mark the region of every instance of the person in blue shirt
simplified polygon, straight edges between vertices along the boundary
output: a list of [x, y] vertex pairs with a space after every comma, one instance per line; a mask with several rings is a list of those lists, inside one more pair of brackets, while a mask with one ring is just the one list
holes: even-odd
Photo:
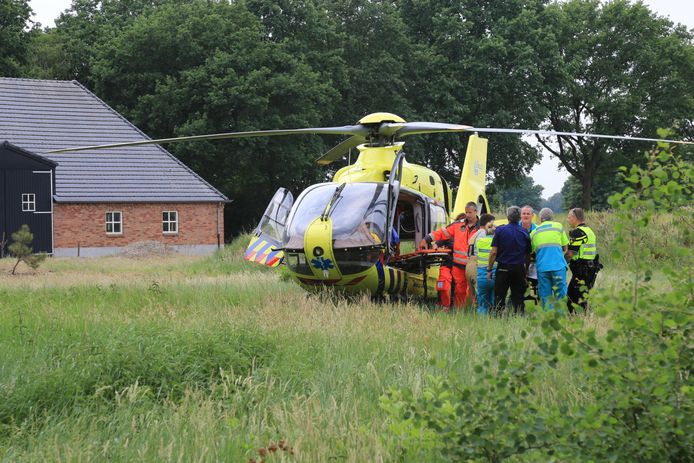
[[502, 312], [505, 308], [506, 295], [511, 289], [511, 298], [515, 313], [520, 314], [524, 313], [524, 301], [526, 270], [531, 250], [530, 235], [520, 226], [521, 212], [519, 206], [512, 206], [507, 209], [508, 224], [497, 228], [491, 244], [492, 248], [487, 269], [487, 278], [491, 281], [494, 262], [498, 262], [494, 287], [494, 292], [497, 311]]
[[568, 237], [561, 223], [553, 221], [553, 211], [549, 208], [543, 208], [540, 212], [541, 224], [530, 234], [532, 249], [536, 256], [536, 263], [538, 279], [538, 291], [544, 310], [553, 310], [553, 304], [548, 300], [552, 297], [558, 301], [564, 299], [567, 294], [566, 274], [567, 266], [565, 256], [569, 242]]

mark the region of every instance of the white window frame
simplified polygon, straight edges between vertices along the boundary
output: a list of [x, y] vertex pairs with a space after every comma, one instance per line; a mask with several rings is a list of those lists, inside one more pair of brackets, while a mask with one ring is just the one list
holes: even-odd
[[[168, 210], [162, 212], [162, 233], [166, 235], [174, 235], [178, 234], [179, 226], [179, 218], [177, 210]], [[175, 214], [175, 220], [171, 220], [171, 214]], [[169, 229], [169, 231], [165, 230], [167, 224]], [[172, 224], [175, 229], [171, 230]], [[166, 215], [168, 214], [168, 220]]]
[[[105, 229], [107, 235], [123, 235], [123, 216], [122, 211], [105, 211]], [[113, 231], [108, 231], [109, 225], [112, 225], [112, 230], [116, 228], [114, 225], [118, 224], [121, 230], [117, 232]], [[113, 214], [119, 214], [119, 220], [115, 220]], [[111, 214], [111, 220], [109, 220], [109, 214]]]
[[22, 212], [36, 212], [36, 200], [35, 193], [22, 193]]

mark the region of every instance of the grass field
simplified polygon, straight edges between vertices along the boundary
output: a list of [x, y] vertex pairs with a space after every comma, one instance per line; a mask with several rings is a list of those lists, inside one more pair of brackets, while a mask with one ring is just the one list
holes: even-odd
[[[366, 299], [355, 302], [309, 295], [274, 273], [241, 261], [241, 241], [210, 258], [160, 257], [148, 259], [50, 259], [34, 274], [23, 266], [21, 275], [10, 276], [11, 260], [0, 260], [0, 455], [7, 461], [246, 461], [259, 458], [259, 450], [282, 441], [282, 448], [266, 456], [265, 461], [398, 461], [398, 442], [392, 437], [378, 400], [388, 387], [408, 386], [418, 390], [428, 374], [454, 371], [464, 380], [471, 376], [474, 364], [491, 355], [487, 343], [499, 336], [520, 342], [520, 331], [528, 328], [526, 319], [486, 319], [467, 314], [445, 315], [419, 305], [374, 305]], [[542, 403], [585, 401], [581, 380], [560, 369], [548, 371], [535, 386], [537, 400]], [[620, 274], [613, 270], [601, 275], [600, 286], [616, 284]]]

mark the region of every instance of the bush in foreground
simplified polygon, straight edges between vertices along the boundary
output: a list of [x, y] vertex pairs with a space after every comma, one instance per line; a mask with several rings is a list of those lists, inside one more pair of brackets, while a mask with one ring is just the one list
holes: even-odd
[[[600, 325], [609, 327], [606, 333], [597, 333], [593, 322], [584, 318], [565, 318], [555, 312], [535, 315], [532, 329], [521, 334], [532, 339], [511, 343], [500, 340], [490, 347], [494, 360], [476, 366], [472, 385], [465, 386], [456, 376], [432, 376], [420, 396], [407, 389], [393, 389], [381, 398], [381, 405], [392, 418], [391, 431], [398, 436], [404, 458], [500, 462], [505, 460], [524, 461], [694, 461], [694, 390], [690, 376], [694, 358], [692, 351], [694, 285], [691, 272], [694, 263], [690, 248], [693, 236], [690, 203], [694, 189], [692, 164], [677, 159], [665, 145], [660, 150], [649, 154], [647, 167], [623, 169], [625, 180], [632, 186], [611, 198], [611, 205], [615, 208], [617, 236], [612, 253], [630, 262], [631, 279], [613, 294], [597, 294], [593, 302]], [[674, 290], [666, 294], [658, 292], [651, 283], [653, 257], [641, 248], [643, 233], [658, 210], [669, 210], [680, 227], [671, 233], [678, 238], [670, 242], [678, 261], [662, 268]], [[538, 396], [540, 371], [555, 368], [560, 364], [569, 367], [587, 386], [585, 399], [573, 404], [548, 405], [540, 402]]]

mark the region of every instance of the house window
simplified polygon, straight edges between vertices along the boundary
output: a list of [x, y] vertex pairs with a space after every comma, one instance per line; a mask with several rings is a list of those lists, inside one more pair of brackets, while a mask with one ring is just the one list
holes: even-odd
[[163, 234], [173, 234], [178, 233], [178, 218], [177, 211], [163, 211]]
[[22, 211], [27, 212], [32, 212], [36, 211], [35, 193], [23, 193], [22, 196]]
[[106, 233], [111, 235], [122, 234], [122, 213], [118, 211], [113, 211], [111, 212], [106, 212], [105, 217], [106, 229]]

